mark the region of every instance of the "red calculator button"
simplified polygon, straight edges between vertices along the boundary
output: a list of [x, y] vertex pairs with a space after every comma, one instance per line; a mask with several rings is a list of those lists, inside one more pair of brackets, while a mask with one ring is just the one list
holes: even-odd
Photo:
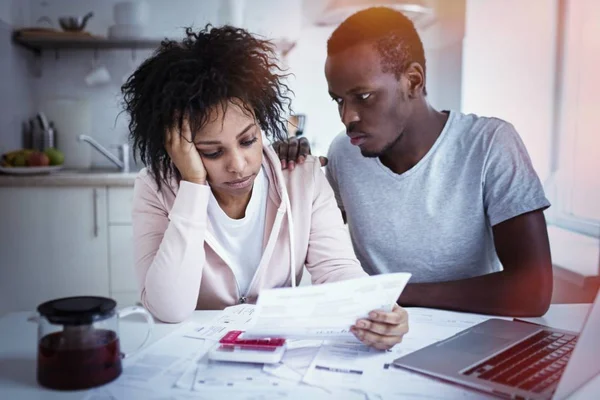
[[238, 339], [243, 332], [244, 331], [230, 331], [219, 341], [221, 344], [238, 345], [242, 345], [250, 347], [252, 346], [265, 347], [277, 347], [285, 345], [285, 339], [281, 338], [259, 339]]

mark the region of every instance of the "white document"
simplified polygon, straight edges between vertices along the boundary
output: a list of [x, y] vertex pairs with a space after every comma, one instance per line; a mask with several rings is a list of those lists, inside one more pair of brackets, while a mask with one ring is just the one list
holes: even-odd
[[274, 364], [265, 364], [263, 368], [264, 372], [282, 379], [290, 380], [296, 382], [301, 382], [312, 361], [316, 355], [324, 341], [318, 340], [295, 340], [291, 339], [286, 341], [286, 350], [281, 362]]
[[319, 346], [307, 347], [287, 348], [282, 360], [277, 364], [265, 364], [262, 370], [266, 373], [277, 377], [299, 383], [308, 370], [314, 358], [319, 351], [320, 345]]
[[396, 358], [400, 357], [452, 336], [463, 330], [482, 322], [490, 318], [489, 316], [423, 308], [414, 308], [410, 307], [405, 309], [409, 315], [409, 331], [404, 337], [402, 343], [394, 347], [393, 351]]
[[88, 395], [84, 400], [190, 400], [219, 400], [223, 399], [236, 400], [330, 400], [338, 399], [353, 400], [365, 400], [365, 396], [347, 391], [328, 392], [321, 389], [315, 388], [308, 386], [297, 386], [290, 388], [263, 389], [256, 391], [249, 391], [230, 388], [226, 388], [217, 392], [212, 391], [200, 392], [183, 392], [165, 389], [159, 390], [149, 387], [130, 387], [123, 385], [116, 386], [104, 386], [95, 390]]
[[[483, 322], [492, 317], [491, 316], [480, 314], [467, 313], [437, 309], [417, 307], [406, 307], [405, 309], [409, 314], [411, 318], [411, 321], [420, 324], [432, 324], [438, 327], [456, 328], [461, 330], [466, 329], [478, 323]], [[499, 317], [505, 319], [510, 320], [513, 318], [505, 317], [507, 318]]]
[[[91, 391], [86, 400], [121, 400], [142, 398], [152, 400], [220, 399], [270, 400], [338, 398], [353, 399], [398, 399], [402, 398], [467, 400], [486, 397], [482, 394], [451, 385], [393, 366], [394, 359], [446, 338], [489, 318], [485, 316], [420, 308], [408, 308], [410, 330], [401, 343], [389, 351], [376, 351], [357, 342], [341, 342], [314, 340], [287, 340], [288, 351], [281, 364], [271, 368], [258, 364], [217, 363], [206, 360], [205, 353], [215, 342], [202, 336], [218, 339], [223, 335], [207, 334], [208, 330], [201, 331], [199, 325], [187, 324], [144, 350], [137, 356], [124, 361], [124, 374], [116, 381]], [[204, 326], [216, 331], [219, 326], [226, 332], [230, 330], [243, 330], [254, 322], [256, 308], [250, 304], [228, 308], [210, 323]], [[292, 320], [295, 312], [286, 317]]]
[[420, 374], [398, 369], [392, 366], [380, 372], [374, 383], [373, 390], [376, 390], [382, 400], [395, 399], [401, 400], [408, 399], [431, 400], [476, 400], [495, 399], [496, 397], [490, 396], [483, 393], [467, 389], [457, 385], [448, 384], [425, 376]]
[[253, 322], [246, 330], [244, 337], [269, 337], [356, 340], [348, 329], [359, 319], [368, 317], [369, 312], [378, 309], [390, 311], [406, 285], [411, 275], [407, 273], [393, 273], [305, 287], [272, 289], [261, 291], [257, 303]]
[[319, 387], [336, 387], [348, 389], [365, 389], [364, 379], [367, 374], [374, 368], [378, 370], [384, 367], [380, 356], [385, 353], [366, 346], [360, 343], [348, 342], [328, 343], [321, 347], [304, 376], [302, 382]]
[[[183, 336], [189, 327], [185, 325], [172, 333], [157, 341], [134, 357], [123, 360], [123, 371], [120, 377], [114, 381], [90, 392], [86, 400], [100, 400], [106, 398], [111, 400], [132, 399], [142, 398], [150, 400], [187, 399], [187, 394], [191, 393], [191, 385], [185, 390], [179, 390], [173, 389], [190, 364], [194, 363], [209, 349], [213, 342]], [[204, 398], [197, 396], [193, 398]]]
[[175, 383], [174, 387], [181, 389], [187, 390], [188, 391], [192, 391], [196, 375], [196, 372], [198, 367], [198, 363], [202, 360], [205, 355], [205, 352], [197, 358], [187, 364], [185, 369], [183, 373]]
[[474, 325], [490, 318], [486, 316], [422, 308], [406, 308], [409, 315], [409, 333], [405, 335], [402, 342], [389, 351], [377, 351], [355, 343], [328, 343], [322, 346], [302, 380], [307, 384], [323, 387], [339, 387], [362, 390], [366, 393], [377, 393], [381, 398], [458, 399], [470, 399], [481, 398], [481, 394], [455, 386], [442, 383], [430, 378], [402, 369], [394, 367], [392, 363], [395, 359], [449, 337]]
[[124, 384], [109, 384], [93, 390], [86, 396], [84, 400], [130, 400], [134, 399], [155, 400], [214, 400], [214, 397], [207, 396], [196, 393], [188, 392], [178, 392], [163, 388], [159, 389], [152, 387], [131, 386]]
[[141, 385], [146, 386], [150, 385], [157, 388], [162, 387], [171, 387], [180, 377], [185, 371], [188, 365], [207, 351], [211, 344], [203, 340], [190, 338], [181, 336], [181, 332], [177, 332], [168, 336], [160, 340], [131, 360], [124, 360], [123, 367], [123, 373], [115, 382], [131, 385]]
[[206, 324], [191, 323], [182, 335], [192, 338], [219, 341], [227, 332], [234, 330], [244, 330], [251, 325], [255, 315], [256, 306], [251, 304], [242, 304], [225, 308], [221, 314], [210, 322]]
[[284, 381], [262, 372], [263, 364], [226, 362], [209, 360], [208, 357], [204, 357], [198, 362], [193, 386], [193, 390], [205, 393], [210, 392], [219, 392], [223, 390], [252, 390], [275, 389], [282, 387], [293, 387], [292, 383]]

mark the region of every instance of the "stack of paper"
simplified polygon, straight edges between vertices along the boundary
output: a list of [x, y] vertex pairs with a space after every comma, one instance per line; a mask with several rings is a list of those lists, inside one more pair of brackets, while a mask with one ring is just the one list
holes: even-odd
[[[374, 308], [390, 308], [399, 294], [395, 284], [403, 288], [409, 278], [400, 274], [389, 274], [333, 284], [296, 289], [283, 289], [268, 291], [257, 306], [245, 304], [228, 308], [208, 324], [189, 323], [155, 343], [130, 360], [125, 360], [123, 375], [114, 382], [90, 392], [87, 400], [119, 400], [143, 398], [148, 400], [227, 399], [259, 400], [344, 398], [349, 399], [383, 399], [392, 398], [461, 399], [482, 398], [482, 394], [441, 383], [426, 377], [391, 366], [394, 359], [453, 335], [488, 318], [483, 316], [417, 308], [408, 309], [410, 330], [401, 343], [389, 351], [378, 351], [363, 345], [345, 331], [359, 317], [363, 317]], [[232, 330], [250, 331], [255, 333], [276, 332], [276, 336], [317, 338], [317, 340], [288, 339], [286, 353], [280, 363], [272, 365], [208, 361], [207, 353], [225, 333]], [[368, 303], [352, 299], [365, 299], [360, 293], [369, 293], [374, 298]], [[333, 319], [329, 311], [334, 310], [337, 317]], [[353, 338], [349, 342], [339, 338]]]

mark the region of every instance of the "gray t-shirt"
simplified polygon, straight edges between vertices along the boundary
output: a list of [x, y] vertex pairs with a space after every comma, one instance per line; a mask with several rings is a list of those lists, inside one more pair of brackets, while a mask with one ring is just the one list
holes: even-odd
[[364, 158], [357, 147], [352, 145], [344, 132], [338, 135], [331, 145], [328, 156], [327, 177], [334, 190], [339, 207], [346, 212], [354, 249], [364, 269], [370, 274], [393, 272], [409, 272], [413, 274], [411, 282], [436, 282], [462, 279], [500, 271], [502, 267], [496, 254], [491, 226], [527, 212], [550, 207], [548, 201], [522, 141], [512, 125], [499, 119], [466, 115], [452, 111], [442, 132], [430, 150], [416, 166], [401, 174], [396, 174], [382, 164], [378, 158]]

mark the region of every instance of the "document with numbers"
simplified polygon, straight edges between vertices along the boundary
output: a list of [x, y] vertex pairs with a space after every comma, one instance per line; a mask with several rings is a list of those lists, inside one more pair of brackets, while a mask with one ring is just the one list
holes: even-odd
[[243, 338], [262, 337], [276, 337], [300, 339], [326, 339], [355, 340], [354, 335], [348, 330], [359, 318], [367, 318], [370, 311], [377, 310], [390, 311], [412, 275], [408, 273], [392, 273], [312, 286], [289, 288], [280, 288], [261, 291], [257, 303], [252, 323], [245, 331]]

